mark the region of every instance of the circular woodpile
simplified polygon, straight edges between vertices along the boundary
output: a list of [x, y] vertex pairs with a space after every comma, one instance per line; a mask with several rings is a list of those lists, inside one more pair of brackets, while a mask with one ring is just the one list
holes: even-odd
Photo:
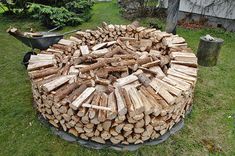
[[33, 96], [40, 114], [46, 119], [55, 127], [82, 139], [89, 140], [104, 144], [110, 141], [113, 144], [137, 144], [157, 138], [164, 134], [183, 118], [186, 112], [191, 106], [193, 96], [193, 92], [197, 78], [197, 58], [187, 46], [184, 39], [178, 35], [174, 35], [151, 28], [140, 27], [135, 22], [129, 25], [109, 25], [103, 22], [102, 27], [98, 27], [94, 30], [79, 31], [68, 39], [63, 39], [46, 50], [37, 55], [32, 55], [27, 69], [32, 85]]

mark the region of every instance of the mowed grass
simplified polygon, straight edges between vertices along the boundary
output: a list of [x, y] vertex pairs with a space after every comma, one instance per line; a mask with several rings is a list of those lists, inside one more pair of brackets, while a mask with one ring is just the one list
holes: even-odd
[[[186, 118], [184, 128], [179, 132], [160, 145], [150, 146], [145, 146], [134, 152], [121, 152], [107, 149], [101, 150], [97, 150], [89, 149], [73, 143], [69, 143], [53, 135], [49, 129], [43, 125], [37, 120], [36, 113], [32, 106], [32, 97], [30, 83], [25, 69], [20, 63], [25, 52], [31, 50], [9, 35], [4, 31], [10, 26], [14, 26], [19, 27], [25, 30], [32, 27], [38, 30], [46, 30], [38, 22], [27, 20], [8, 18], [0, 16], [0, 148], [0, 156], [23, 155], [86, 155], [92, 156], [101, 155], [181, 155], [235, 155], [235, 59], [235, 34], [213, 29], [190, 30], [182, 28], [178, 28], [178, 34], [186, 39], [189, 46], [196, 52], [200, 36], [207, 34], [214, 36], [223, 38], [224, 42], [217, 66], [213, 67], [199, 67], [198, 80], [195, 91], [193, 112]], [[66, 27], [63, 32], [78, 28], [85, 29], [93, 29], [103, 21], [108, 23], [125, 24], [131, 22], [124, 19], [120, 16], [117, 4], [114, 1], [110, 3], [98, 3], [93, 6], [93, 16], [90, 21], [77, 27]], [[143, 25], [147, 25], [148, 21], [156, 19], [139, 19]]]

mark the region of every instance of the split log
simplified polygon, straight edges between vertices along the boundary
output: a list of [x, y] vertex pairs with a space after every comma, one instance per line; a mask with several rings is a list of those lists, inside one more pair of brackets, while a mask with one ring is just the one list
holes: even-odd
[[82, 105], [82, 101], [83, 103], [95, 90], [95, 88], [93, 87], [89, 87], [80, 95], [69, 105], [72, 109], [76, 110]]
[[127, 112], [127, 110], [126, 106], [125, 101], [122, 95], [121, 88], [120, 89], [119, 87], [115, 89], [115, 95], [117, 103], [118, 113], [120, 115], [125, 115]]
[[69, 81], [69, 77], [67, 76], [62, 76], [54, 80], [43, 85], [42, 87], [44, 91], [49, 92], [57, 88], [63, 84]]

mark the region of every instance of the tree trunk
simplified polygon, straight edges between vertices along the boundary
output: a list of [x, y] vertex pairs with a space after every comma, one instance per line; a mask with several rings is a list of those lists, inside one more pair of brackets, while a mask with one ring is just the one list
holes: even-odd
[[167, 18], [166, 23], [166, 32], [176, 34], [176, 29], [178, 17], [178, 14], [179, 10], [180, 0], [168, 0]]

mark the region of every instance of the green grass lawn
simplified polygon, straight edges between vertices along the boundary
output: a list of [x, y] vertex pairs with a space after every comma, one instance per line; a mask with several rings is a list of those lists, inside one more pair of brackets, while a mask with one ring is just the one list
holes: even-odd
[[[198, 81], [196, 86], [193, 111], [186, 119], [184, 128], [165, 142], [159, 145], [142, 147], [138, 151], [138, 155], [211, 155], [235, 155], [235, 34], [213, 29], [188, 30], [190, 29], [178, 28], [178, 34], [184, 37], [192, 49], [196, 52], [200, 36], [207, 34], [214, 36], [223, 38], [224, 42], [217, 66], [208, 68], [204, 67], [199, 67]], [[53, 135], [48, 128], [44, 126], [37, 120], [36, 113], [32, 106], [32, 99], [30, 83], [24, 67], [20, 63], [25, 52], [29, 50], [28, 48], [12, 37], [8, 35], [5, 31], [9, 26], [16, 26], [25, 30], [32, 27], [38, 30], [45, 29], [37, 22], [31, 20], [8, 18], [0, 16], [0, 148], [0, 156], [23, 155], [85, 155], [89, 156], [104, 155], [137, 155], [137, 152], [120, 152], [112, 150], [96, 150], [85, 148], [77, 144], [69, 143]], [[77, 27], [67, 27], [61, 31], [66, 31], [79, 28], [84, 29], [91, 29], [105, 21], [108, 23], [125, 24], [131, 22], [121, 18], [116, 2], [109, 3], [98, 3], [93, 6], [93, 16], [90, 21]], [[149, 20], [153, 21], [155, 19], [140, 19], [142, 24], [147, 24]]]

